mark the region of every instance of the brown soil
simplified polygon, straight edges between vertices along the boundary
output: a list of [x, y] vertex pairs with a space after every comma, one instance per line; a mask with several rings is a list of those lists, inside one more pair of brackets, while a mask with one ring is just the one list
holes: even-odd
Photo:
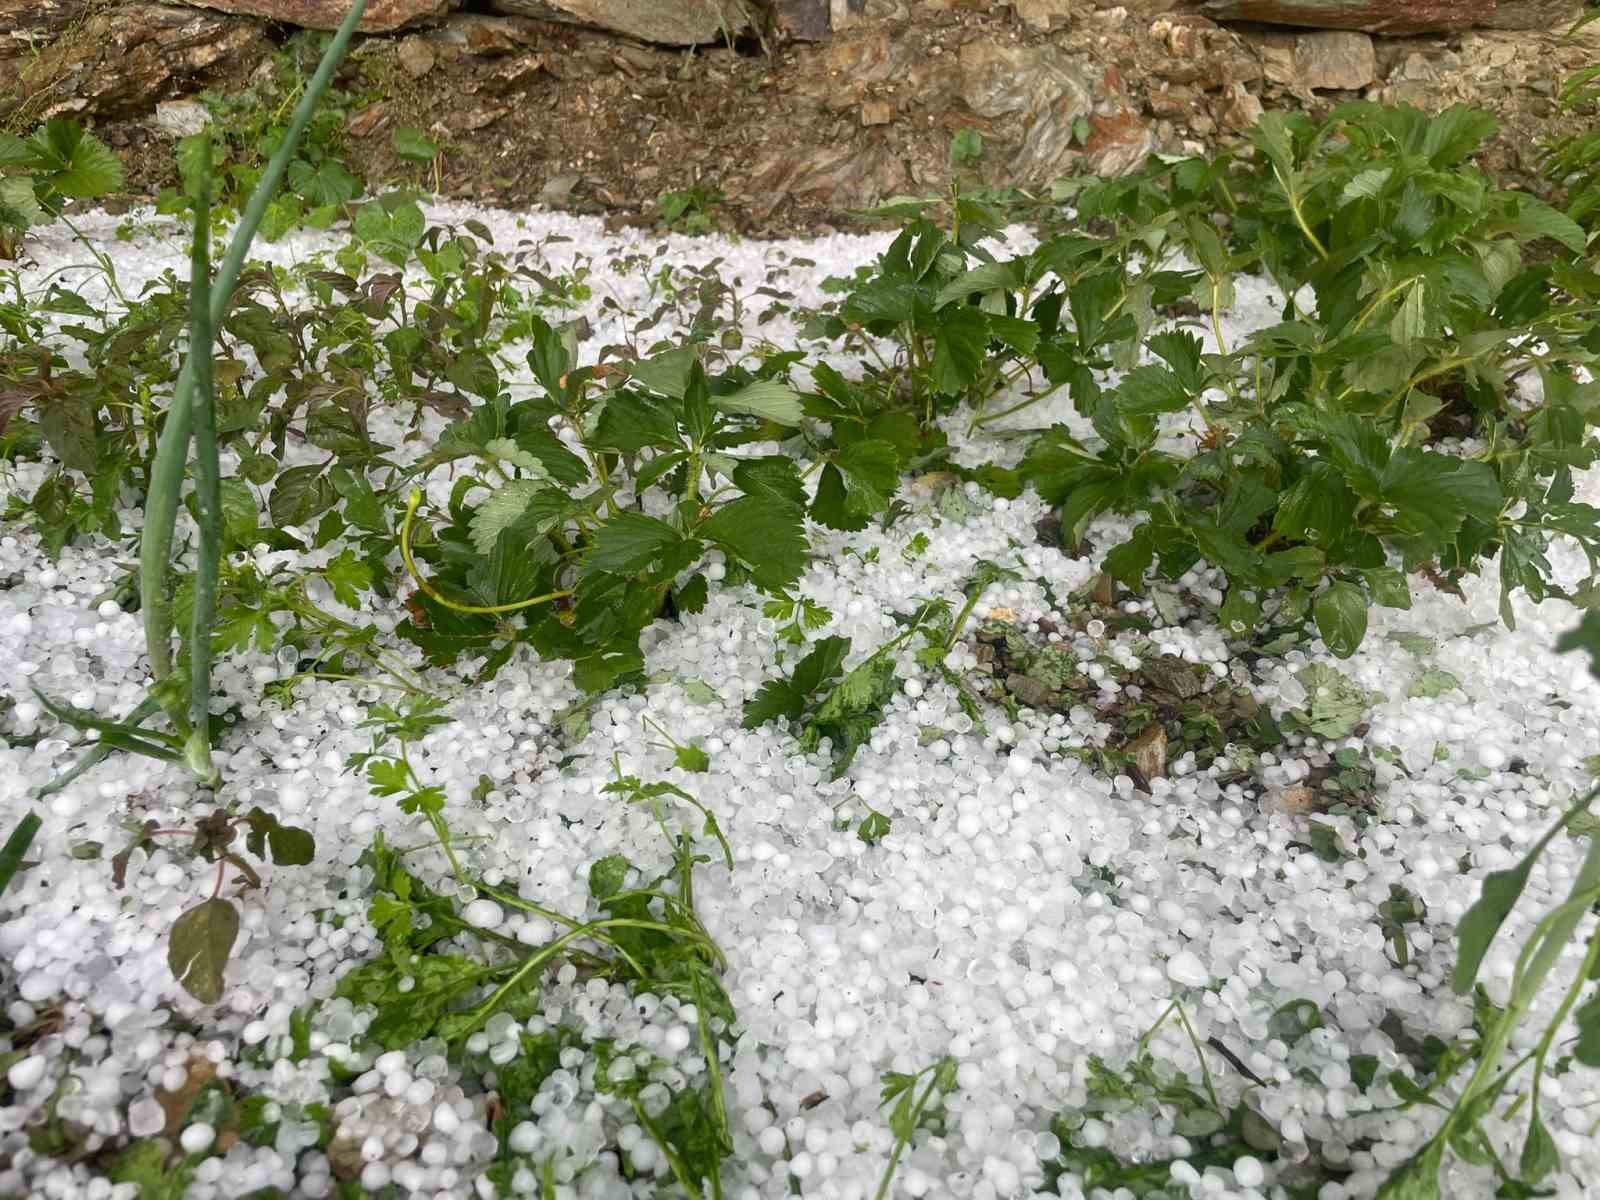
[[[1555, 99], [1563, 75], [1600, 59], [1600, 22], [1576, 45], [1553, 34], [1488, 32], [1377, 41], [1377, 79], [1365, 92], [1310, 92], [1271, 66], [1270, 46], [1283, 33], [1173, 23], [1114, 9], [1091, 12], [1049, 35], [1026, 28], [1008, 7], [983, 0], [945, 0], [918, 8], [915, 18], [866, 21], [822, 43], [667, 50], [561, 24], [461, 14], [439, 29], [362, 40], [341, 74], [340, 88], [357, 98], [343, 153], [352, 169], [369, 179], [433, 185], [431, 170], [396, 158], [389, 137], [394, 128], [416, 126], [445, 146], [438, 179], [445, 195], [516, 208], [540, 201], [626, 223], [656, 222], [660, 194], [699, 186], [724, 196], [708, 212], [714, 226], [760, 236], [822, 232], [851, 225], [843, 210], [891, 195], [939, 190], [948, 181], [947, 149], [953, 132], [972, 125], [989, 139], [981, 173], [996, 182], [1037, 186], [1047, 180], [1012, 178], [1007, 169], [1027, 130], [1023, 114], [977, 117], [965, 101], [962, 46], [981, 41], [1012, 51], [1049, 43], [1104, 72], [1089, 145], [1135, 132], [1166, 152], [1193, 152], [1239, 143], [1244, 122], [1236, 102], [1244, 91], [1268, 108], [1302, 108], [1317, 115], [1361, 94], [1438, 108], [1459, 100], [1496, 112], [1503, 127], [1482, 162], [1508, 183], [1551, 193], [1538, 179], [1536, 147], [1548, 136], [1593, 123], [1594, 113], [1561, 113]], [[98, 120], [99, 131], [128, 162], [130, 189], [149, 196], [172, 181], [171, 142], [137, 113]], [[269, 27], [258, 49], [220, 64], [194, 83], [223, 90], [240, 87], [286, 33]]]

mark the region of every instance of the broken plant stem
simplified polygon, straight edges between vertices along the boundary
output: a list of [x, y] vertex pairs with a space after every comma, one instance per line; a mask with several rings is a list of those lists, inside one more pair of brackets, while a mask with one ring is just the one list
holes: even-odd
[[554, 591], [520, 601], [490, 606], [464, 605], [447, 598], [422, 576], [415, 562], [411, 548], [411, 534], [417, 510], [422, 500], [422, 490], [414, 488], [410, 494], [401, 527], [398, 542], [401, 556], [408, 573], [423, 593], [440, 605], [453, 611], [469, 614], [486, 615], [511, 612], [571, 596], [575, 593], [570, 589]]

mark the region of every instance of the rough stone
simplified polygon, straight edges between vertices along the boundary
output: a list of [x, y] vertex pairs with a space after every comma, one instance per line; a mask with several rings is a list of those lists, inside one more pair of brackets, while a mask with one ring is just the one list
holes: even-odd
[[1353, 31], [1312, 31], [1296, 33], [1279, 30], [1248, 32], [1245, 37], [1259, 51], [1266, 80], [1287, 87], [1303, 96], [1318, 90], [1361, 90], [1378, 79], [1376, 46], [1369, 34]]
[[1395, 36], [1458, 31], [1474, 28], [1520, 29], [1555, 29], [1573, 20], [1580, 7], [1579, 0], [1205, 0], [1200, 10], [1213, 19], [1249, 21], [1309, 28], [1351, 30]]
[[425, 76], [434, 68], [436, 60], [435, 52], [426, 39], [416, 35], [409, 35], [399, 42], [396, 52], [398, 60], [403, 70], [413, 78], [419, 79]]
[[1043, 31], [1066, 26], [1075, 18], [1082, 18], [1086, 8], [1097, 8], [1101, 10], [1122, 10], [1139, 20], [1160, 15], [1179, 7], [1183, 0], [1084, 0], [1010, 0], [1010, 5], [1018, 18], [1031, 28]]
[[387, 105], [380, 101], [366, 107], [349, 119], [346, 125], [346, 131], [354, 137], [366, 138], [384, 126], [387, 122], [389, 114]]
[[256, 22], [171, 4], [130, 3], [104, 9], [90, 0], [0, 0], [0, 66], [18, 86], [0, 88], [0, 114], [23, 126], [60, 116], [112, 118], [148, 116], [159, 100], [198, 90], [214, 79], [265, 58], [271, 51], [262, 27]]
[[538, 40], [539, 24], [523, 18], [472, 13], [457, 13], [447, 18], [439, 28], [430, 31], [429, 37], [439, 44], [462, 48], [472, 54], [485, 57], [512, 53]]
[[[349, 10], [348, 0], [180, 0], [184, 4], [238, 15], [255, 17], [308, 29], [333, 30], [340, 26]], [[455, 0], [369, 0], [358, 29], [363, 32], [374, 33], [391, 32], [442, 14], [455, 6]]]
[[1014, 0], [1012, 6], [1018, 18], [1032, 29], [1046, 31], [1057, 25], [1066, 25], [1074, 12], [1081, 10], [1081, 4], [1076, 0]]
[[1376, 80], [1376, 55], [1371, 37], [1366, 33], [1351, 31], [1321, 31], [1298, 35], [1294, 52], [1294, 66], [1300, 85], [1311, 90], [1360, 90]]
[[799, 197], [843, 208], [864, 208], [907, 189], [909, 182], [903, 162], [890, 147], [877, 142], [863, 146], [820, 146], [798, 155], [786, 148], [759, 161], [747, 179], [735, 183], [733, 189], [757, 201], [768, 213], [787, 197]]
[[525, 90], [545, 67], [545, 56], [537, 53], [527, 53], [500, 60], [480, 78], [478, 89], [496, 94], [507, 94]]
[[1147, 781], [1165, 777], [1168, 740], [1164, 729], [1158, 724], [1151, 724], [1124, 747], [1124, 751], [1132, 757], [1135, 765]]
[[589, 26], [664, 45], [694, 45], [714, 42], [726, 35], [736, 35], [751, 30], [753, 10], [744, 0], [490, 0], [489, 7], [494, 12]]
[[210, 116], [204, 105], [195, 100], [171, 100], [157, 102], [151, 124], [156, 131], [166, 137], [176, 139], [197, 134], [204, 130], [210, 122]]
[[887, 125], [895, 118], [896, 106], [890, 101], [878, 99], [870, 99], [862, 103], [860, 111], [861, 123], [865, 127]]
[[1194, 84], [1207, 91], [1222, 90], [1234, 82], [1253, 83], [1263, 78], [1263, 69], [1257, 53], [1236, 33], [1196, 14], [1177, 14], [1156, 18], [1148, 28], [1148, 36], [1165, 48], [1165, 57], [1157, 73], [1158, 77], [1173, 84]]
[[1254, 126], [1263, 114], [1264, 108], [1259, 98], [1247, 90], [1242, 83], [1234, 83], [1225, 90], [1223, 103], [1219, 116], [1224, 127], [1237, 132], [1246, 132]]
[[995, 119], [1017, 112], [1037, 114], [1062, 101], [1070, 102], [1075, 115], [1088, 115], [1092, 107], [1092, 67], [1048, 45], [1028, 46], [973, 40], [962, 47], [959, 53], [960, 96], [974, 113]]
[[[1021, 143], [1007, 166], [1013, 179], [1038, 185], [1065, 173], [1084, 156], [1114, 175], [1142, 162], [1154, 145], [1152, 135], [1137, 112], [1118, 99], [1122, 86], [1114, 70], [1101, 71], [1085, 57], [1071, 56], [1050, 45], [1032, 46], [970, 42], [959, 51], [960, 95], [974, 114], [993, 120], [1020, 116], [1025, 123]], [[1096, 110], [1096, 96], [1110, 97]]]
[[1136, 111], [1125, 107], [1108, 114], [1097, 114], [1089, 118], [1090, 136], [1082, 147], [1085, 166], [1097, 176], [1114, 177], [1129, 173], [1144, 163], [1157, 146], [1156, 134]]
[[826, 39], [830, 32], [829, 0], [769, 0], [769, 14], [770, 28], [775, 35], [793, 41], [821, 41]]

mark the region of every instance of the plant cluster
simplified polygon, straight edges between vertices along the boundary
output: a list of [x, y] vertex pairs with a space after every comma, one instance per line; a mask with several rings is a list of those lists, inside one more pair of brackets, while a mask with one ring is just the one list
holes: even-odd
[[33, 226], [61, 218], [65, 201], [98, 199], [119, 190], [124, 174], [121, 163], [108, 147], [72, 121], [58, 119], [46, 123], [26, 139], [0, 131], [0, 259], [16, 258], [22, 237]]
[[[671, 869], [654, 879], [617, 856], [591, 867], [589, 917], [555, 914], [471, 875], [448, 825], [445, 793], [418, 774], [407, 747], [444, 719], [444, 705], [358, 615], [365, 595], [405, 596], [410, 619], [395, 631], [434, 668], [468, 661], [483, 679], [523, 646], [571, 664], [587, 693], [642, 682], [646, 628], [705, 608], [712, 588], [751, 584], [798, 659], [745, 704], [746, 728], [780, 720], [843, 776], [899, 690], [901, 657], [956, 687], [967, 712], [1063, 705], [1081, 688], [1075, 662], [994, 622], [975, 631], [992, 678], [974, 685], [947, 664], [987, 588], [1018, 573], [980, 562], [953, 603], [929, 598], [850, 668], [851, 639], [820, 634], [832, 616], [799, 593], [815, 529], [886, 528], [907, 511], [901, 480], [937, 470], [1007, 497], [1032, 484], [1058, 511], [1058, 538], [1075, 549], [1104, 512], [1137, 518], [1093, 584], [1082, 635], [1139, 630], [1112, 606], [1115, 585], [1151, 595], [1203, 560], [1227, 576], [1218, 619], [1235, 640], [1267, 654], [1317, 633], [1335, 656], [1356, 652], [1373, 604], [1407, 607], [1416, 572], [1447, 588], [1498, 554], [1504, 621], [1513, 595], [1560, 596], [1545, 550], [1563, 536], [1600, 562], [1600, 511], [1575, 500], [1574, 472], [1594, 464], [1600, 285], [1584, 259], [1593, 222], [1592, 147], [1580, 140], [1550, 151], [1575, 186], [1568, 213], [1496, 186], [1469, 162], [1493, 127], [1484, 114], [1345, 104], [1322, 123], [1269, 113], [1244, 156], [1156, 163], [1123, 180], [1070, 184], [1077, 225], [1003, 258], [1004, 196], [962, 190], [875, 210], [906, 224], [877, 264], [844, 281], [807, 331], [864, 358], [859, 379], [817, 363], [804, 392], [792, 381], [803, 352], [743, 347], [739, 295], [710, 269], [649, 276], [659, 305], [591, 365], [579, 365], [579, 328], [537, 312], [589, 298], [582, 272], [560, 282], [491, 249], [486, 228], [429, 229], [415, 196], [393, 191], [352, 207], [364, 188], [337, 160], [339, 105], [322, 106], [364, 4], [359, 0], [304, 87], [279, 75], [180, 148], [181, 186], [164, 203], [193, 219], [191, 275], [154, 285], [110, 321], [64, 286], [0, 305], [0, 445], [7, 457], [53, 457], [58, 469], [7, 515], [34, 521], [53, 551], [83, 534], [121, 539], [120, 508], [142, 497], [139, 569], [120, 590], [144, 615], [152, 679], [147, 699], [120, 722], [43, 699], [53, 717], [99, 738], [81, 767], [119, 749], [184, 764], [202, 787], [226, 789], [210, 753], [227, 724], [213, 709], [213, 657], [252, 650], [290, 653], [300, 671], [272, 685], [283, 699], [303, 676], [382, 681], [402, 697], [367, 710], [374, 745], [348, 764], [429, 829], [461, 892], [552, 921], [564, 932], [534, 948], [475, 923], [381, 839], [366, 854], [382, 954], [342, 978], [338, 994], [377, 1012], [366, 1038], [386, 1050], [437, 1037], [459, 1053], [491, 1016], [532, 1014], [547, 970], [559, 962], [695, 1005], [705, 1076], [658, 1111], [644, 1101], [645, 1077], [603, 1073], [690, 1195], [718, 1195], [730, 1140], [718, 1065], [736, 1021], [718, 977], [723, 958], [694, 911], [695, 842], [668, 819], [685, 805], [732, 868], [733, 851], [712, 813], [682, 787], [618, 774], [607, 792], [649, 810], [674, 848]], [[1427, 1056], [1425, 1078], [1387, 1077], [1401, 1103], [1448, 1106], [1441, 1133], [1387, 1185], [1390, 1197], [1433, 1196], [1446, 1152], [1494, 1167], [1509, 1195], [1528, 1194], [1560, 1161], [1539, 1116], [1538, 1087], [1564, 1017], [1578, 1018], [1573, 1061], [1600, 1066], [1600, 1007], [1581, 996], [1600, 956], [1598, 932], [1535, 1053], [1503, 1067], [1508, 1042], [1600, 893], [1594, 840], [1577, 880], [1523, 948], [1505, 1008], [1481, 1002], [1475, 1037]], [[1287, 732], [1349, 737], [1367, 699], [1330, 667], [1306, 667], [1307, 702], [1275, 724], [1239, 691], [1154, 654], [1117, 677], [1141, 692], [1115, 710], [1118, 738], [1099, 765], [1143, 777], [1168, 747], [1241, 761]], [[310, 836], [263, 811], [219, 808], [182, 830], [146, 825], [112, 864], [119, 883], [133, 849], [179, 833], [217, 873], [212, 896], [178, 918], [168, 945], [172, 972], [197, 999], [215, 1001], [239, 922], [223, 890], [229, 869], [255, 883], [254, 857], [287, 866], [310, 861]], [[1157, 1104], [1176, 1111], [1211, 1163], [1276, 1151], [1275, 1134], [1243, 1103], [1223, 1105], [1204, 1064], [1201, 1086], [1155, 1062], [1149, 1032], [1126, 1069], [1092, 1066], [1093, 1111]], [[28, 141], [0, 141], [0, 238], [116, 184], [106, 151], [74, 126], [53, 122]], [[1512, 870], [1493, 873], [1460, 928], [1456, 989], [1471, 993], [1484, 955], [1553, 838], [1579, 825], [1587, 796]], [[1019, 468], [953, 462], [948, 423], [999, 429], [1061, 392], [1074, 415], [1027, 438]], [[252, 238], [348, 215], [351, 237], [333, 260], [299, 276], [245, 265]], [[881, 1187], [955, 1084], [952, 1060], [884, 1080], [895, 1145]], [[1078, 1117], [1062, 1116], [1060, 1171], [1141, 1193], [1172, 1182], [1174, 1164], [1127, 1164], [1077, 1138]], [[1287, 297], [1279, 323], [1228, 346], [1221, 321], [1243, 271], [1266, 273]], [[527, 1034], [516, 1065], [492, 1072], [509, 1109], [531, 1100], [577, 1032]], [[1515, 1170], [1502, 1161], [1484, 1125], [1522, 1065], [1532, 1064], [1529, 1134]], [[1369, 761], [1341, 748], [1316, 782], [1353, 813], [1373, 786]], [[373, 406], [411, 411], [402, 438], [416, 440], [429, 410], [451, 419], [431, 445], [379, 441]], [[701, 189], [662, 197], [662, 221], [693, 229], [717, 197]], [[1401, 889], [1380, 916], [1398, 956], [1421, 903]], [[1300, 1001], [1274, 1015], [1274, 1034], [1292, 1045], [1323, 1019]], [[20, 867], [37, 821], [29, 818], [0, 851], [0, 890]], [[266, 565], [259, 548], [326, 552], [314, 573]], [[709, 754], [656, 728], [685, 772], [706, 771]], [[439, 148], [411, 131], [395, 142], [403, 159], [438, 166]], [[218, 270], [209, 261], [220, 213], [243, 212]], [[671, 313], [690, 331], [678, 344], [640, 341]], [[533, 387], [510, 381], [502, 351], [522, 344]], [[1312, 827], [1313, 850], [1331, 860], [1346, 854], [1331, 826]], [[856, 833], [871, 846], [890, 833], [889, 818], [870, 809]], [[1600, 625], [1588, 620], [1571, 642], [1600, 659]], [[958, 167], [983, 153], [972, 133], [951, 148]], [[1423, 673], [1416, 687], [1448, 690], [1447, 672]], [[185, 505], [193, 544], [174, 552]]]

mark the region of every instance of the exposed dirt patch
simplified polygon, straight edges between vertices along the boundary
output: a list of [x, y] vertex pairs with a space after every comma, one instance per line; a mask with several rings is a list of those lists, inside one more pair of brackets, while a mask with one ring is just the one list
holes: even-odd
[[[432, 169], [398, 159], [389, 138], [397, 127], [417, 127], [444, 146], [437, 181], [446, 195], [513, 207], [539, 202], [628, 222], [656, 222], [660, 195], [699, 188], [712, 225], [755, 235], [818, 233], [849, 224], [842, 211], [897, 194], [939, 190], [948, 182], [951, 134], [972, 126], [987, 138], [981, 173], [994, 182], [1036, 188], [1078, 166], [1110, 173], [1138, 164], [1150, 150], [1196, 153], [1238, 143], [1260, 109], [1297, 108], [1319, 115], [1348, 99], [1405, 100], [1433, 110], [1461, 100], [1497, 113], [1504, 125], [1483, 163], [1511, 184], [1549, 191], [1537, 178], [1536, 147], [1546, 136], [1593, 122], [1594, 113], [1562, 113], [1555, 99], [1563, 76], [1600, 59], [1600, 23], [1574, 45], [1551, 33], [1474, 32], [1358, 43], [1335, 62], [1319, 60], [1285, 30], [1218, 26], [1195, 15], [1136, 16], [1120, 8], [1088, 11], [1048, 34], [1028, 27], [1006, 6], [985, 1], [917, 8], [916, 16], [865, 20], [817, 44], [748, 44], [677, 51], [532, 19], [459, 15], [429, 30], [363, 39], [340, 75], [341, 88], [357, 98], [343, 154], [354, 170], [375, 181], [435, 182]], [[87, 115], [128, 162], [131, 188], [148, 196], [172, 181], [170, 141], [152, 130], [148, 116], [158, 99], [241, 86], [291, 31], [249, 22], [252, 38], [233, 37], [228, 53], [157, 80], [142, 101], [77, 103], [94, 71], [81, 42], [100, 35], [94, 18], [65, 23], [35, 69], [54, 70], [50, 94], [32, 105]], [[1311, 86], [1327, 79], [1358, 81], [1370, 71], [1371, 81], [1343, 91]], [[241, 18], [215, 18], [226, 31]]]

